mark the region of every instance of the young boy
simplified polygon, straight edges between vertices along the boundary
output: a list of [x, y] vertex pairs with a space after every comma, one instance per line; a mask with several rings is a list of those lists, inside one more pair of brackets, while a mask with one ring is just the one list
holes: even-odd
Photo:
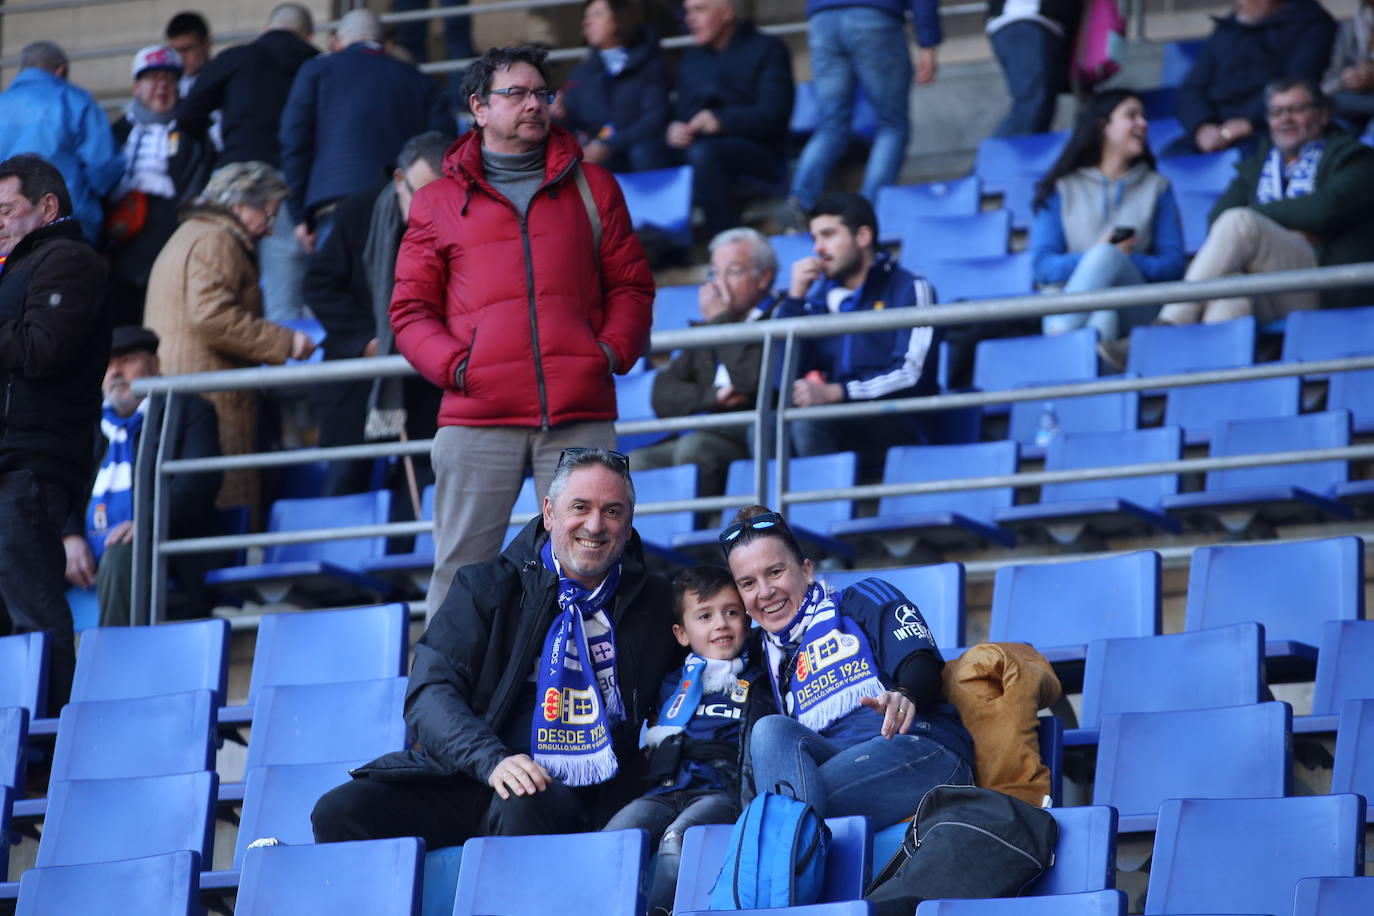
[[742, 744], [752, 717], [747, 709], [751, 683], [757, 680], [766, 686], [763, 669], [745, 654], [748, 624], [741, 598], [728, 571], [706, 566], [687, 569], [674, 580], [674, 635], [680, 644], [691, 649], [682, 668], [664, 680], [656, 723], [645, 731], [642, 743], [649, 758], [649, 791], [616, 814], [604, 829], [646, 828], [659, 851], [649, 895], [649, 916], [671, 915], [684, 833], [691, 825], [734, 822], [740, 810]]

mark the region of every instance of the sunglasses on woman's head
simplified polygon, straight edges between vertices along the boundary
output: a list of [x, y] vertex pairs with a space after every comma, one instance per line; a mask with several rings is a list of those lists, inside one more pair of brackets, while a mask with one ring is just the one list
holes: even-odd
[[719, 542], [727, 555], [735, 542], [746, 529], [753, 530], [766, 530], [772, 528], [780, 528], [785, 524], [782, 516], [774, 512], [766, 512], [730, 525], [722, 531], [719, 537]]

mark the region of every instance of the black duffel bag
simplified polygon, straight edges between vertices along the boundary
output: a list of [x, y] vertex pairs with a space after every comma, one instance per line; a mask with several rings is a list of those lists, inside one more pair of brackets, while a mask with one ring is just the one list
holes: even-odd
[[940, 785], [925, 794], [896, 854], [876, 876], [864, 896], [875, 905], [877, 916], [909, 916], [924, 899], [1016, 897], [1051, 866], [1058, 833], [1057, 823], [1049, 812], [1002, 793], [977, 787]]

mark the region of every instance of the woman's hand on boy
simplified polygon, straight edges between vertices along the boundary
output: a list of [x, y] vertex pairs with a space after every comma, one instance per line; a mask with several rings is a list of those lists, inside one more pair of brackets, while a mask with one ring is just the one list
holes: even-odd
[[882, 737], [889, 738], [896, 734], [907, 734], [914, 719], [916, 708], [914, 702], [898, 691], [889, 690], [877, 697], [864, 697], [859, 700], [862, 704], [883, 714], [884, 718], [881, 730]]

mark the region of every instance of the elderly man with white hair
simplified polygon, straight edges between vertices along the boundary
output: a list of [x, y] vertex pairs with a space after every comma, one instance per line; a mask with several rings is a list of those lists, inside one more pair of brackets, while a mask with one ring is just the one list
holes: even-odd
[[333, 40], [334, 52], [306, 61], [297, 73], [283, 113], [280, 134], [282, 169], [290, 191], [287, 203], [299, 239], [308, 251], [313, 251], [320, 232], [327, 232], [334, 204], [343, 196], [375, 185], [394, 163], [395, 155], [410, 137], [431, 130], [456, 135], [456, 123], [440, 86], [413, 66], [389, 55], [383, 45], [383, 27], [375, 12], [358, 8], [342, 16]]

